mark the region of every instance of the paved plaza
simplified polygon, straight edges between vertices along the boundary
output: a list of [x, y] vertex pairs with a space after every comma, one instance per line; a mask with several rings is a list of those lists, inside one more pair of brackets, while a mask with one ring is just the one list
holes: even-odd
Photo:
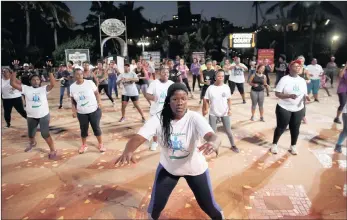
[[[140, 116], [130, 102], [126, 112], [126, 121], [119, 123], [121, 106], [120, 99], [116, 99], [116, 106], [112, 108], [112, 103], [103, 95], [103, 112], [101, 123], [105, 145], [108, 151], [100, 154], [96, 148], [97, 142], [90, 127], [88, 142], [89, 150], [81, 155], [77, 153], [81, 144], [79, 126], [77, 119], [72, 118], [70, 103], [65, 95], [63, 109], [58, 110], [59, 96], [59, 83], [49, 95], [50, 111], [51, 117], [50, 128], [59, 156], [55, 161], [47, 160], [48, 146], [37, 132], [38, 146], [25, 154], [24, 149], [27, 143], [27, 131], [26, 122], [14, 109], [12, 115], [13, 127], [2, 131], [2, 180], [1, 195], [3, 219], [147, 219], [146, 211], [149, 203], [156, 168], [159, 161], [160, 149], [154, 152], [148, 150], [150, 143], [146, 143], [136, 151], [137, 164], [128, 166], [118, 167], [114, 165], [114, 161], [122, 152], [128, 139], [134, 135], [142, 125]], [[333, 153], [333, 147], [343, 126], [332, 123], [339, 103], [335, 88], [331, 90], [332, 97], [328, 97], [324, 90], [320, 90], [320, 103], [307, 103], [307, 115], [308, 125], [303, 123], [297, 147], [299, 153], [296, 157], [288, 153], [290, 142], [290, 134], [287, 130], [279, 141], [279, 153], [273, 156], [269, 151], [276, 123], [275, 110], [277, 99], [273, 92], [265, 100], [265, 122], [260, 122], [258, 111], [255, 122], [250, 121], [251, 101], [247, 92], [247, 104], [242, 104], [241, 97], [236, 90], [233, 99], [232, 130], [241, 153], [236, 154], [229, 149], [228, 139], [221, 126], [218, 134], [224, 139], [219, 157], [212, 156], [208, 158], [213, 190], [216, 200], [222, 208], [227, 219], [346, 219], [347, 192], [346, 169], [346, 149], [344, 145], [342, 154]], [[161, 216], [162, 219], [208, 219], [207, 215], [202, 212], [186, 182], [181, 178]], [[199, 88], [194, 92], [195, 98], [189, 100], [189, 109], [201, 112], [199, 101]], [[149, 105], [141, 94], [140, 104], [148, 119], [149, 113]], [[247, 85], [245, 91], [251, 91]]]

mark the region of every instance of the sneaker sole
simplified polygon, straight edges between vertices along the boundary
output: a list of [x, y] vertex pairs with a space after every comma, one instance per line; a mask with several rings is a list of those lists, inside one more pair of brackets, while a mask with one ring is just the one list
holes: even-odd
[[287, 151], [293, 155], [297, 155], [297, 152], [293, 153], [292, 150], [289, 150]]
[[79, 154], [82, 154], [86, 152], [88, 148], [87, 146], [85, 149], [84, 147], [84, 151], [80, 152], [82, 151], [79, 151]]

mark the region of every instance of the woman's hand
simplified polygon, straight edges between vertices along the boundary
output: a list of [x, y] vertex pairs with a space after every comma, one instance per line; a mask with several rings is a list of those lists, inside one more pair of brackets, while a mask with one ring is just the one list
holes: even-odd
[[217, 150], [218, 148], [211, 142], [206, 142], [206, 143], [199, 147], [198, 148], [201, 153], [202, 150], [204, 155], [209, 155], [213, 153], [214, 152], [216, 152], [217, 157], [218, 155], [218, 150]]
[[121, 166], [125, 164], [125, 163], [130, 164], [130, 162], [135, 163], [137, 163], [134, 157], [133, 152], [128, 152], [124, 151], [122, 155], [116, 160], [115, 165], [119, 165]]

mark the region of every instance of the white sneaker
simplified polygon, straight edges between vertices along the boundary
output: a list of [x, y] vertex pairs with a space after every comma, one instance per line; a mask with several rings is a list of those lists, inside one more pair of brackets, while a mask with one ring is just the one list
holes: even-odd
[[297, 155], [298, 153], [296, 149], [296, 147], [297, 146], [294, 145], [290, 146], [290, 148], [289, 152], [293, 155]]
[[150, 149], [152, 151], [156, 151], [158, 144], [157, 142], [152, 142]]
[[273, 146], [272, 146], [270, 151], [272, 152], [270, 153], [277, 154], [278, 153], [278, 149], [277, 144], [273, 144]]

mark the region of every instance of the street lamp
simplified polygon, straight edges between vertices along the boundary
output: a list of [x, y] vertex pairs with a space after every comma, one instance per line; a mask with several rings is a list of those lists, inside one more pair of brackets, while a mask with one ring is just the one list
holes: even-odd
[[143, 38], [141, 38], [139, 42], [137, 44], [138, 46], [142, 46], [142, 52], [146, 51], [145, 50], [144, 47], [147, 46], [151, 45], [150, 44], [150, 43], [147, 39]]
[[333, 54], [334, 45], [334, 41], [335, 43], [339, 38], [339, 36], [337, 35], [333, 35], [331, 39], [331, 54]]

